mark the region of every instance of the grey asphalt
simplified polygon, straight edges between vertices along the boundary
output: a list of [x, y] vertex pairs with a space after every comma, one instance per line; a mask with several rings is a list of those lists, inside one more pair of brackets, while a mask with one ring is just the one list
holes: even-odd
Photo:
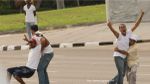
[[[89, 26], [76, 27], [64, 29], [52, 30], [46, 31], [42, 31], [44, 34], [52, 44], [59, 43], [68, 43], [85, 42], [94, 42], [109, 41], [113, 41], [115, 39], [113, 34], [112, 33], [106, 25], [105, 23], [101, 24], [100, 24]], [[23, 39], [24, 33], [20, 33], [22, 34], [13, 34], [1, 35], [0, 38], [0, 45], [21, 45], [26, 43], [21, 39]], [[142, 23], [137, 29], [134, 33], [140, 36], [142, 40], [143, 39], [150, 39], [150, 29], [149, 27], [150, 23]], [[133, 27], [134, 24], [132, 23], [126, 23], [128, 29], [132, 27]], [[117, 31], [118, 29], [118, 24], [114, 24], [114, 27]]]
[[[106, 81], [110, 79], [116, 74], [116, 70], [112, 55], [113, 51], [113, 46], [105, 46], [95, 47], [89, 46], [91, 47], [77, 48], [64, 48], [54, 49], [55, 53], [55, 55], [53, 59], [48, 68], [49, 76], [50, 76], [51, 84], [106, 84]], [[113, 35], [105, 24], [99, 24], [97, 25], [87, 26], [70, 28], [66, 29], [53, 30], [47, 31], [43, 31], [44, 35], [50, 40], [52, 44], [55, 43], [65, 43], [86, 42], [95, 42], [108, 41], [112, 41], [115, 39]], [[150, 82], [150, 63], [149, 59], [150, 51], [149, 43], [145, 43], [143, 44], [139, 44], [139, 54], [141, 62], [137, 76], [138, 74], [137, 84], [149, 84]], [[27, 58], [28, 51], [8, 51], [6, 52], [0, 52], [0, 64], [4, 65], [6, 68], [14, 66], [25, 65]], [[21, 45], [26, 43], [22, 40], [23, 36], [23, 33], [19, 34], [13, 34], [1, 35], [0, 38], [0, 45]], [[150, 23], [142, 23], [135, 32], [136, 34], [140, 35], [141, 39], [149, 39], [150, 37], [150, 29], [149, 27]], [[28, 79], [24, 80], [29, 84], [38, 84], [37, 74], [35, 74], [32, 78]], [[127, 24], [126, 24], [128, 28], [132, 28], [133, 23], [129, 23]], [[12, 83], [15, 84], [19, 84], [13, 79], [12, 78]], [[118, 23], [113, 26], [117, 29], [118, 29]]]
[[[48, 72], [51, 82], [51, 84], [106, 84], [106, 81], [112, 78], [116, 74], [116, 70], [112, 55], [114, 46], [102, 46], [100, 47], [94, 47], [74, 48], [64, 48], [54, 49], [55, 55], [48, 68]], [[150, 56], [150, 50], [149, 43], [145, 43], [143, 44], [138, 44], [139, 53], [138, 54], [140, 57], [140, 66], [138, 69], [138, 71], [137, 76], [138, 76], [137, 80], [137, 84], [149, 84], [150, 82], [150, 60], [149, 62]], [[0, 52], [0, 63], [5, 66], [5, 68], [11, 67], [14, 66], [25, 65], [27, 58], [28, 51], [9, 51], [5, 52]], [[38, 84], [37, 73], [35, 73], [35, 74], [32, 78], [28, 79], [23, 79], [25, 80], [27, 84]], [[17, 80], [12, 79], [12, 84], [20, 84], [15, 81]], [[126, 82], [126, 78], [125, 80], [125, 84], [127, 84]]]

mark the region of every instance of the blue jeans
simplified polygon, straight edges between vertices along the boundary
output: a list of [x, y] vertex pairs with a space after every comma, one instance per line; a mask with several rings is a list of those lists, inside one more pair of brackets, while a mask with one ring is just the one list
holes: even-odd
[[31, 30], [31, 26], [32, 26], [36, 23], [32, 22], [26, 22], [26, 31], [28, 35], [28, 38], [31, 39], [32, 35]]
[[52, 53], [46, 53], [41, 57], [40, 62], [38, 66], [37, 73], [38, 71], [39, 84], [49, 84], [49, 79], [48, 74], [46, 70], [50, 62], [53, 57], [54, 54]]
[[127, 65], [126, 58], [125, 59], [118, 56], [119, 57], [114, 57], [115, 62], [117, 70], [118, 70], [118, 74], [110, 81], [109, 80], [109, 84], [123, 84], [123, 78], [124, 78]]

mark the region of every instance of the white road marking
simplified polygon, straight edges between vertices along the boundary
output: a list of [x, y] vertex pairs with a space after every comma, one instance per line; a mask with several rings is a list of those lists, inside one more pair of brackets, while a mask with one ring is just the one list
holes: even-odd
[[59, 71], [57, 71], [48, 71], [46, 72], [55, 73]]
[[136, 75], [143, 76], [150, 76], [150, 74], [138, 74]]
[[6, 37], [13, 36], [9, 34], [7, 35], [0, 35], [0, 37]]
[[110, 80], [85, 80], [88, 82], [95, 82], [102, 83], [106, 83]]
[[140, 67], [150, 67], [150, 65], [140, 65]]

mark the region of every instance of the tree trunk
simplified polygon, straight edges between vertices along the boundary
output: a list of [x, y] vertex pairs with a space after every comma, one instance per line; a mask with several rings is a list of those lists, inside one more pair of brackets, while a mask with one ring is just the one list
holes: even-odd
[[39, 9], [42, 2], [42, 0], [36, 0], [36, 8]]
[[81, 1], [77, 0], [77, 6], [80, 6], [80, 2]]
[[65, 5], [64, 0], [56, 0], [57, 5], [57, 9], [61, 9], [65, 8]]

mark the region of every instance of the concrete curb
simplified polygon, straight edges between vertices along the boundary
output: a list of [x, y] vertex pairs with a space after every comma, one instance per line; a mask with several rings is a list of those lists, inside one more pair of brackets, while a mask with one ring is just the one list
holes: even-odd
[[[108, 41], [106, 42], [88, 42], [74, 43], [64, 43], [56, 44], [52, 44], [50, 45], [54, 48], [66, 48], [81, 47], [85, 47], [96, 46], [100, 46], [113, 45], [113, 41]], [[22, 50], [28, 50], [29, 48], [29, 46], [25, 45], [11, 45], [5, 46], [7, 45], [4, 45], [0, 46], [0, 51], [10, 51], [15, 50], [13, 51]], [[150, 42], [150, 39], [146, 39], [144, 40], [138, 40], [137, 44], [138, 43], [146, 43]]]

